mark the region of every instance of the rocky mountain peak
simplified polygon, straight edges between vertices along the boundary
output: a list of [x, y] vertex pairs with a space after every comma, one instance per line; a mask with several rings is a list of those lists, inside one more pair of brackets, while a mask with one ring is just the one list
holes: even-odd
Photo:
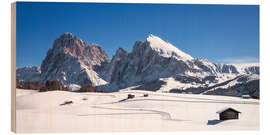
[[71, 33], [67, 32], [66, 32], [63, 34], [58, 38], [54, 41], [54, 44], [52, 49], [53, 51], [57, 51], [59, 53], [63, 53], [61, 52], [68, 53], [69, 53], [73, 55], [74, 56], [81, 56], [83, 51], [82, 48], [88, 44], [79, 39], [75, 36], [74, 37]]
[[116, 52], [116, 54], [128, 53], [127, 52], [127, 51], [122, 48], [118, 48]]
[[149, 34], [146, 39], [148, 41], [153, 40], [151, 39], [162, 40], [161, 38], [152, 34]]
[[[228, 76], [230, 78], [236, 76], [240, 74], [259, 74], [259, 67], [249, 67], [248, 69], [242, 66], [242, 70], [233, 65], [224, 65], [216, 64], [206, 59], [195, 59], [188, 54], [180, 50], [170, 43], [164, 40], [157, 36], [151, 34], [147, 36], [146, 41], [136, 41], [131, 52], [127, 53], [121, 53], [123, 49], [119, 49], [113, 59], [110, 66], [111, 66], [110, 70], [111, 76], [110, 82], [113, 89], [122, 88], [134, 85], [143, 84], [161, 78], [165, 78], [177, 75], [189, 76], [195, 78], [208, 78]], [[120, 54], [125, 54], [120, 57], [119, 53]]]
[[121, 57], [117, 57], [121, 51], [121, 49], [117, 51], [117, 52], [113, 59], [111, 64], [116, 66], [112, 66], [111, 77], [111, 83], [114, 83], [121, 87], [123, 87], [134, 84], [154, 80], [161, 77], [167, 77], [173, 74], [178, 73], [183, 73], [188, 70], [189, 66], [183, 61], [189, 61], [193, 59], [191, 56], [181, 51], [175, 47], [171, 44], [154, 35], [149, 35], [146, 39], [146, 41], [136, 41], [131, 52], [127, 53]]
[[165, 41], [159, 37], [151, 34], [146, 38], [146, 40], [145, 42], [154, 50], [158, 52], [161, 56], [166, 57], [173, 57], [180, 60], [192, 60], [193, 58], [193, 57], [186, 53], [180, 50], [173, 45], [167, 41]]
[[58, 38], [54, 41], [54, 43], [53, 48], [48, 51], [48, 53], [52, 52], [55, 54], [68, 54], [73, 56], [79, 59], [84, 61], [84, 63], [88, 66], [98, 65], [99, 67], [101, 64], [102, 63], [109, 63], [110, 60], [106, 53], [101, 47], [96, 44], [89, 44], [80, 39], [73, 35], [69, 32], [65, 32]]
[[[54, 41], [53, 47], [48, 52], [40, 67], [29, 67], [17, 69], [17, 77], [20, 82], [27, 81], [39, 81], [43, 83], [48, 80], [58, 80], [61, 84], [69, 86], [86, 85], [98, 86], [103, 89], [106, 88], [114, 90], [131, 86], [144, 84], [146, 87], [154, 85], [160, 85], [160, 81], [164, 80], [164, 78], [175, 83], [181, 83], [175, 88], [189, 90], [198, 93], [204, 92], [208, 93], [220, 86], [227, 85], [230, 81], [233, 85], [237, 84], [237, 91], [238, 89], [238, 82], [242, 82], [251, 78], [259, 79], [259, 65], [240, 65], [218, 64], [212, 62], [205, 59], [194, 59], [191, 56], [180, 50], [170, 43], [152, 34], [148, 35], [145, 41], [136, 41], [131, 52], [129, 52], [121, 48], [117, 50], [111, 61], [104, 50], [98, 44], [89, 44], [80, 39], [68, 32], [66, 32]], [[165, 88], [161, 91], [168, 91], [171, 89]], [[212, 85], [211, 89], [207, 89], [205, 88]], [[243, 78], [243, 75], [248, 76]]]
[[127, 59], [129, 52], [128, 52], [122, 48], [119, 48], [116, 52], [109, 64], [107, 70], [106, 68], [106, 73], [108, 77], [107, 77], [109, 82], [110, 80], [111, 82], [111, 79], [113, 75], [114, 71], [117, 71], [115, 70], [118, 66], [120, 61], [121, 63], [121, 60], [126, 59]]
[[59, 37], [66, 38], [72, 38], [73, 36], [71, 32], [65, 32]]
[[89, 44], [85, 42], [68, 32], [66, 32], [54, 41], [53, 48], [49, 49], [46, 57], [43, 61], [41, 65], [41, 81], [52, 80], [57, 80], [63, 84], [76, 84], [81, 85], [85, 84], [96, 85], [107, 83], [100, 77], [96, 71], [97, 70], [101, 73], [101, 68], [103, 64], [106, 64], [110, 62], [110, 60], [105, 51], [99, 46], [95, 44]]

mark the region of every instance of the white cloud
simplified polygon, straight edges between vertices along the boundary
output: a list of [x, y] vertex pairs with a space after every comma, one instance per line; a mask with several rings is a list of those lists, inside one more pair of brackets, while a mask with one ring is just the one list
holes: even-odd
[[236, 64], [251, 63], [259, 63], [259, 58], [251, 57], [246, 57], [244, 58], [229, 58], [221, 59], [217, 61], [219, 63], [232, 64]]

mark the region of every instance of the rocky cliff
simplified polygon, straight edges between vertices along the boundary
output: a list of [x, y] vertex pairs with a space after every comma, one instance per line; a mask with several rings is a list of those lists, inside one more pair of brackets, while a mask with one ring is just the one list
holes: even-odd
[[99, 46], [95, 44], [89, 44], [83, 41], [70, 33], [65, 33], [55, 40], [52, 48], [48, 50], [46, 57], [43, 61], [41, 65], [41, 82], [48, 80], [57, 80], [61, 83], [65, 85], [75, 84], [80, 85], [89, 84], [94, 86], [99, 85], [106, 84], [106, 79], [101, 77], [97, 72], [102, 66], [104, 64], [108, 64], [110, 61], [107, 55], [103, 49]]

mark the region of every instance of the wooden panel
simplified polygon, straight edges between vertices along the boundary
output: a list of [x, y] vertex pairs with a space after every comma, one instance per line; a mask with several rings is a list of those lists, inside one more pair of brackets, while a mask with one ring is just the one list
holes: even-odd
[[16, 132], [16, 2], [11, 4], [11, 128], [12, 132]]

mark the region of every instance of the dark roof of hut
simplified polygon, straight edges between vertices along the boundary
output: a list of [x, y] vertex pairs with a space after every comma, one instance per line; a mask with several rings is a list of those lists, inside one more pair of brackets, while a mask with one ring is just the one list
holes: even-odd
[[219, 114], [227, 110], [231, 110], [238, 113], [242, 113], [241, 112], [229, 107], [225, 107], [227, 108], [224, 108], [216, 112], [217, 113]]

